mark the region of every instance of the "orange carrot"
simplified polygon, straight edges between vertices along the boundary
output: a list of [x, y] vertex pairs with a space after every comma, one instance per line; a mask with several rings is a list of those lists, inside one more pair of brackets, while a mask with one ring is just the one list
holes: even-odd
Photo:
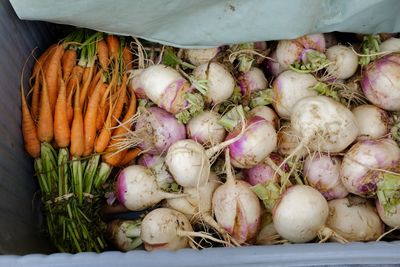
[[27, 104], [23, 88], [23, 79], [21, 75], [21, 84], [20, 88], [21, 98], [21, 104], [22, 122], [21, 120], [22, 134], [23, 136], [25, 149], [28, 153], [28, 154], [34, 158], [40, 157], [40, 142], [37, 135], [35, 123], [32, 117]]
[[47, 86], [49, 98], [49, 102], [51, 107], [51, 111], [55, 110], [54, 109], [58, 94], [58, 71], [62, 57], [64, 52], [64, 47], [60, 44], [56, 46], [54, 54], [49, 58], [49, 61], [47, 66], [45, 70], [45, 79], [47, 83]]
[[38, 78], [40, 70], [45, 69], [44, 67], [45, 63], [48, 59], [54, 52], [55, 50], [56, 44], [54, 44], [52, 45], [42, 53], [36, 61], [32, 71], [32, 75], [31, 78]]
[[[136, 97], [134, 93], [133, 92], [130, 101], [129, 107], [122, 121], [120, 126], [113, 131], [112, 136], [118, 137], [127, 132], [130, 127], [128, 123], [129, 120], [134, 116], [136, 112], [137, 106], [136, 101], [137, 103]], [[103, 160], [107, 163], [112, 166], [117, 166], [122, 160], [125, 156], [127, 150], [120, 151], [116, 153], [115, 152], [113, 146], [115, 144], [118, 142], [118, 139], [111, 139], [110, 143], [107, 150], [105, 151], [109, 152], [104, 155], [103, 156]]]
[[101, 69], [99, 69], [96, 73], [96, 74], [92, 80], [89, 85], [88, 94], [89, 98], [91, 96], [98, 83], [100, 79], [102, 79], [103, 70]]
[[81, 82], [82, 85], [86, 83], [89, 78], [89, 75], [91, 71], [91, 68], [89, 67], [84, 67], [84, 69]]
[[32, 117], [35, 122], [38, 120], [39, 111], [40, 99], [40, 81], [39, 77], [37, 77], [32, 88], [31, 108], [32, 112]]
[[141, 152], [142, 151], [138, 148], [135, 148], [131, 150], [127, 150], [124, 156], [121, 161], [120, 161], [118, 165], [120, 166], [124, 166], [131, 163]]
[[111, 137], [111, 118], [113, 111], [111, 107], [108, 112], [108, 114], [103, 127], [102, 128], [100, 133], [96, 139], [95, 144], [95, 152], [100, 153], [104, 152], [104, 151], [107, 147], [110, 139]]
[[96, 127], [97, 131], [100, 131], [101, 130], [103, 126], [108, 113], [109, 105], [107, 105], [107, 101], [110, 90], [107, 91], [107, 84], [105, 84], [103, 83], [100, 89], [101, 89], [101, 100], [98, 109], [98, 114], [96, 122]]
[[96, 86], [92, 96], [91, 97], [88, 103], [88, 104], [84, 119], [84, 127], [85, 143], [84, 156], [90, 155], [93, 151], [94, 144], [96, 135], [96, 121], [99, 103], [100, 97], [100, 88], [102, 83], [101, 79]]
[[73, 91], [81, 81], [83, 75], [84, 69], [82, 66], [76, 65], [73, 69], [71, 74], [70, 77], [69, 81], [67, 85], [67, 95], [69, 96], [72, 90]]
[[128, 46], [126, 44], [123, 50], [122, 54], [124, 65], [126, 70], [130, 70], [134, 67], [132, 65], [133, 59], [133, 55], [130, 50]]
[[63, 80], [66, 81], [68, 80], [71, 74], [73, 69], [76, 64], [77, 58], [77, 54], [76, 50], [72, 49], [67, 49], [62, 57], [62, 66], [63, 76]]
[[70, 151], [71, 155], [75, 157], [79, 157], [83, 155], [84, 149], [84, 131], [83, 118], [81, 109], [79, 101], [80, 89], [79, 84], [75, 92], [73, 118], [71, 130], [71, 140]]
[[108, 49], [107, 44], [104, 40], [99, 40], [97, 44], [97, 55], [101, 66], [103, 70], [107, 70], [108, 69], [109, 61], [109, 57], [108, 53], [109, 53]]
[[71, 134], [68, 120], [67, 107], [67, 102], [66, 87], [65, 83], [61, 77], [60, 79], [60, 88], [55, 108], [54, 117], [54, 134], [55, 140], [58, 146], [62, 148], [69, 147]]
[[88, 91], [90, 83], [92, 79], [94, 68], [94, 66], [86, 68], [87, 69], [89, 69], [89, 73], [88, 76], [85, 81], [82, 79], [83, 84], [82, 89], [80, 95], [80, 106], [83, 107], [87, 98]]
[[44, 76], [43, 71], [42, 74], [43, 78], [42, 83], [42, 87], [40, 99], [40, 106], [39, 113], [37, 130], [38, 132], [38, 137], [41, 142], [50, 142], [53, 138], [53, 116], [50, 104], [47, 86], [47, 83]]
[[119, 42], [119, 38], [114, 35], [107, 35], [106, 37], [106, 41], [108, 48], [109, 53], [109, 57], [112, 59], [114, 59], [118, 57], [119, 47], [120, 43]]
[[127, 75], [125, 72], [124, 74], [120, 88], [118, 98], [113, 111], [111, 124], [112, 126], [113, 127], [117, 125], [119, 117], [120, 117], [122, 112], [126, 97], [127, 90], [126, 82], [127, 84]]

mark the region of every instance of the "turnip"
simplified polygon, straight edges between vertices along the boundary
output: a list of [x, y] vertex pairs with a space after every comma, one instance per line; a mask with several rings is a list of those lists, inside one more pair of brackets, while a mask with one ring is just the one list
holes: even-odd
[[339, 172], [340, 172], [341, 158], [336, 156], [332, 156], [325, 154], [317, 154], [317, 153], [308, 156], [305, 160], [304, 165], [304, 175], [309, 185], [316, 189], [328, 200], [339, 198], [343, 198], [347, 196], [348, 192], [342, 183]]
[[173, 176], [176, 182], [183, 187], [197, 187], [206, 184], [210, 173], [210, 168], [211, 164], [210, 161], [214, 161], [213, 157], [226, 147], [234, 143], [240, 139], [245, 132], [246, 125], [243, 123], [244, 119], [243, 114], [241, 114], [242, 128], [238, 135], [212, 147], [211, 147], [206, 150], [202, 145], [191, 139], [181, 140], [173, 144], [168, 150], [166, 157], [166, 162], [169, 171]]
[[290, 65], [297, 61], [301, 61], [306, 60], [308, 52], [313, 51], [323, 52], [325, 49], [325, 39], [323, 34], [312, 34], [308, 35], [292, 40], [281, 40], [278, 44], [276, 50], [276, 56], [279, 63], [284, 69], [288, 69]]
[[189, 221], [185, 215], [177, 211], [167, 208], [160, 208], [153, 210], [146, 215], [142, 221], [141, 228], [141, 239], [143, 240], [145, 249], [149, 251], [164, 249], [167, 250], [175, 250], [187, 247], [190, 245], [194, 246], [192, 237], [200, 237], [208, 239], [211, 241], [227, 244], [225, 241], [222, 241], [200, 232], [194, 232]]
[[141, 80], [140, 76], [143, 71], [143, 69], [134, 69], [136, 70], [132, 70], [129, 77], [129, 88], [133, 90], [138, 99], [146, 99], [148, 98], [143, 88], [143, 85], [141, 84]]
[[274, 126], [275, 130], [278, 130], [279, 128], [279, 118], [275, 112], [274, 110], [267, 106], [257, 106], [249, 111], [247, 114], [248, 117], [252, 117], [257, 116], [263, 118], [267, 121], [268, 121]]
[[[276, 170], [275, 172], [275, 167], [281, 163], [283, 159], [282, 158], [279, 154], [273, 152], [269, 155], [268, 159], [253, 167], [248, 169], [243, 169], [243, 175], [245, 179], [246, 182], [253, 186], [258, 184], [267, 182], [271, 181], [274, 182], [278, 182], [279, 176], [275, 176]], [[275, 166], [271, 166], [271, 162], [269, 160], [271, 160], [274, 165]]]
[[139, 85], [141, 85], [147, 97], [159, 107], [173, 114], [177, 114], [187, 108], [189, 104], [187, 100], [187, 93], [191, 93], [192, 88], [188, 82], [181, 76], [179, 72], [172, 68], [161, 64], [157, 64], [146, 68], [140, 75]]
[[212, 111], [204, 111], [204, 112], [194, 117], [190, 120], [186, 126], [187, 132], [188, 137], [194, 140], [203, 145], [208, 146], [212, 146], [220, 143], [224, 140], [226, 133], [225, 129], [218, 123], [219, 118], [220, 120], [220, 115]]
[[[332, 230], [343, 238], [350, 242], [359, 241], [373, 241], [379, 238], [384, 233], [384, 226], [379, 217], [373, 205], [366, 199], [355, 196], [349, 196], [346, 198], [332, 200], [328, 202], [329, 210], [329, 215], [326, 224]], [[337, 240], [337, 238], [333, 235], [330, 239]]]
[[249, 71], [240, 73], [239, 77], [238, 78], [238, 84], [241, 90], [243, 96], [245, 96], [249, 97], [252, 92], [263, 90], [267, 88], [268, 82], [263, 73], [261, 69], [254, 67], [252, 67]]
[[[300, 138], [295, 133], [290, 123], [285, 123], [280, 129], [277, 134], [277, 151], [281, 154], [287, 156], [291, 155], [294, 152], [294, 156], [301, 158], [307, 155], [308, 153], [306, 146], [300, 149], [297, 149], [298, 147], [300, 143]], [[296, 152], [293, 151], [296, 150], [297, 148]]]
[[393, 38], [390, 38], [381, 43], [379, 47], [381, 52], [399, 52], [400, 50], [400, 39], [392, 37]]
[[366, 197], [372, 197], [376, 195], [377, 183], [381, 181], [385, 172], [392, 171], [399, 171], [400, 165], [400, 149], [394, 141], [390, 139], [381, 139], [379, 140], [366, 140], [360, 141], [353, 145], [345, 154], [342, 162], [340, 174], [342, 182], [348, 191], [354, 194]]
[[311, 88], [319, 82], [310, 74], [305, 74], [294, 72], [296, 71], [288, 70], [279, 75], [274, 81], [272, 86], [273, 92], [273, 105], [275, 109], [279, 116], [286, 119], [290, 118], [291, 113], [294, 106], [299, 100], [305, 97], [311, 96], [315, 96], [318, 94]]
[[141, 220], [115, 220], [107, 224], [107, 233], [111, 242], [118, 250], [123, 251], [127, 251], [134, 250], [142, 244], [142, 240], [140, 238], [140, 228]]
[[185, 196], [184, 195], [168, 193], [161, 190], [157, 183], [156, 177], [150, 169], [139, 165], [132, 165], [125, 168], [119, 173], [116, 184], [116, 195], [120, 203], [130, 210], [137, 211], [148, 208], [167, 198], [173, 198]]
[[[272, 124], [261, 117], [255, 116], [248, 120], [247, 125], [247, 129], [237, 141], [229, 145], [231, 158], [232, 158], [232, 165], [239, 168], [250, 168], [255, 166], [268, 156], [270, 153], [276, 149], [277, 141], [277, 134]], [[227, 135], [226, 140], [231, 140], [240, 134], [240, 130], [239, 128]]]
[[384, 223], [390, 227], [396, 228], [394, 227], [400, 227], [400, 203], [395, 206], [393, 212], [391, 213], [385, 212], [384, 208], [381, 203], [377, 200], [376, 205], [376, 206], [379, 216]]
[[130, 146], [137, 145], [143, 151], [149, 154], [159, 155], [166, 152], [171, 145], [179, 140], [182, 140], [186, 138], [186, 131], [185, 126], [169, 113], [162, 109], [157, 107], [152, 107], [140, 110], [140, 114], [137, 118], [134, 132], [130, 131], [127, 137], [128, 143], [131, 143]]
[[229, 72], [222, 64], [218, 63], [210, 62], [212, 63], [206, 63], [199, 66], [193, 70], [193, 74], [196, 79], [201, 80], [207, 80], [207, 90], [206, 95], [208, 99], [208, 102], [215, 104], [221, 103], [227, 100], [232, 94], [235, 86], [235, 82], [233, 77]]
[[384, 110], [377, 107], [373, 105], [360, 105], [353, 109], [352, 111], [357, 121], [358, 126], [359, 130], [359, 135], [356, 140], [375, 139], [383, 137], [388, 134], [390, 130], [389, 127], [390, 120], [388, 114]]
[[305, 146], [309, 146], [311, 150], [323, 152], [341, 152], [351, 144], [355, 140], [358, 135], [358, 127], [354, 116], [349, 109], [328, 97], [322, 96], [317, 96], [313, 97], [307, 97], [299, 100], [293, 109], [291, 117], [291, 123], [295, 135], [299, 137], [301, 141], [298, 147], [291, 153], [295, 153], [300, 150]]
[[392, 54], [374, 61], [367, 65], [362, 74], [361, 86], [364, 93], [368, 100], [374, 104], [374, 105], [386, 110], [393, 111], [400, 111], [400, 81], [398, 74], [400, 71], [400, 55]]
[[268, 73], [274, 77], [279, 75], [279, 74], [285, 70], [279, 63], [276, 56], [276, 50], [275, 50], [268, 56], [271, 58], [267, 58], [264, 62], [265, 62], [264, 65], [267, 72]]
[[217, 221], [239, 244], [252, 241], [256, 236], [260, 226], [261, 218], [261, 208], [260, 203], [256, 195], [252, 192], [248, 183], [240, 180], [235, 180], [230, 163], [229, 148], [225, 150], [226, 171], [227, 177], [225, 184], [218, 187], [213, 196], [212, 203], [213, 210]]
[[331, 63], [326, 69], [329, 74], [338, 79], [346, 79], [354, 75], [357, 70], [358, 66], [358, 57], [351, 48], [341, 45], [336, 45], [327, 49], [326, 54], [327, 58]]
[[187, 60], [192, 64], [196, 66], [198, 66], [209, 62], [214, 58], [216, 57], [220, 50], [220, 48], [216, 47], [217, 48], [197, 49], [185, 49], [184, 51], [184, 55]]
[[157, 155], [143, 154], [138, 158], [137, 163], [139, 165], [152, 169], [153, 172], [156, 177], [157, 183], [160, 188], [164, 190], [167, 190], [174, 181], [173, 177], [172, 176], [167, 170], [165, 162], [165, 157]]
[[[309, 186], [303, 185], [296, 185], [291, 187], [290, 187], [282, 194], [280, 200], [276, 203], [272, 212], [275, 229], [282, 238], [294, 243], [301, 243], [308, 242], [314, 239], [318, 236], [324, 239], [333, 235], [337, 236], [334, 232], [325, 225], [329, 214], [328, 204], [325, 198], [315, 189]], [[338, 237], [341, 242], [345, 241], [339, 237]]]
[[275, 229], [272, 218], [272, 214], [265, 212], [262, 216], [261, 230], [259, 232], [256, 239], [256, 244], [259, 245], [268, 245], [282, 243], [282, 242], [279, 235]]
[[235, 44], [230, 46], [228, 60], [233, 64], [237, 60], [238, 64], [235, 66], [239, 72], [248, 72], [254, 64], [255, 65], [261, 63], [266, 56], [267, 52], [267, 43], [264, 41], [260, 41], [258, 42], [251, 42], [239, 44]]

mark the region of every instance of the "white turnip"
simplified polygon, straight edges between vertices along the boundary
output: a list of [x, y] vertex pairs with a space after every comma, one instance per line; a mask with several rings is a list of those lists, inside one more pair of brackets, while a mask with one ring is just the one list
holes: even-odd
[[349, 78], [354, 75], [357, 70], [358, 66], [358, 57], [352, 49], [348, 47], [341, 45], [334, 45], [327, 49], [326, 54], [327, 58], [331, 63], [326, 69], [329, 74], [338, 79], [345, 79]]
[[[332, 200], [328, 202], [329, 210], [329, 214], [326, 225], [336, 233], [349, 242], [364, 241], [373, 241], [379, 238], [384, 233], [384, 226], [379, 217], [374, 206], [366, 199], [361, 198], [357, 196], [349, 196], [346, 198]], [[336, 240], [336, 236], [332, 236], [331, 239]]]
[[257, 116], [263, 118], [268, 121], [274, 126], [275, 130], [278, 130], [279, 128], [279, 118], [273, 109], [267, 106], [258, 106], [252, 109], [247, 113], [247, 117], [252, 118], [250, 117]]
[[266, 89], [268, 85], [268, 82], [263, 73], [261, 69], [254, 67], [252, 67], [248, 72], [244, 72], [239, 74], [238, 80], [238, 84], [241, 90], [243, 96], [248, 97], [249, 97], [252, 92], [254, 92]]
[[194, 140], [203, 145], [207, 146], [211, 146], [216, 145], [220, 143], [224, 140], [226, 133], [225, 129], [218, 123], [219, 118], [220, 120], [220, 115], [212, 111], [204, 111], [204, 112], [194, 117], [190, 120], [186, 126], [187, 132], [188, 137]]
[[216, 47], [216, 48], [196, 49], [185, 49], [184, 51], [184, 55], [187, 60], [192, 64], [196, 66], [198, 66], [209, 62], [214, 58], [216, 57], [220, 50], [220, 48]]
[[140, 220], [115, 220], [107, 224], [107, 231], [108, 237], [113, 245], [119, 250], [123, 251], [127, 251], [134, 250], [142, 244], [142, 240], [140, 238], [140, 224], [141, 224]]
[[389, 133], [390, 129], [390, 121], [389, 116], [386, 111], [377, 107], [373, 105], [369, 105], [365, 104], [366, 105], [361, 105], [356, 107], [352, 111], [357, 121], [358, 126], [359, 130], [359, 135], [356, 140], [375, 139], [383, 137]]
[[157, 183], [161, 189], [165, 190], [170, 187], [169, 186], [170, 184], [174, 182], [174, 180], [172, 176], [167, 170], [165, 162], [165, 157], [157, 155], [146, 154], [142, 154], [139, 158], [138, 157], [137, 164], [151, 169], [156, 177], [157, 181]]

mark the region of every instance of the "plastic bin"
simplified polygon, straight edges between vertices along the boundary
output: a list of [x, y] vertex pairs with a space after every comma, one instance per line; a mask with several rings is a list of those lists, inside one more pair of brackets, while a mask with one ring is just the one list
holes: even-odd
[[[35, 206], [35, 193], [38, 188], [33, 174], [32, 159], [23, 151], [23, 144], [20, 132], [20, 102], [18, 86], [21, 70], [27, 57], [36, 46], [41, 51], [55, 39], [55, 26], [47, 23], [20, 21], [8, 1], [0, 1], [0, 38], [1, 42], [0, 83], [1, 96], [0, 101], [0, 130], [1, 134], [0, 147], [0, 251], [0, 266], [121, 266], [125, 265], [138, 266], [293, 266], [339, 265], [368, 264], [374, 266], [380, 264], [384, 266], [395, 264], [400, 264], [400, 242], [385, 242], [355, 243], [343, 245], [335, 243], [270, 246], [254, 246], [238, 248], [217, 248], [198, 251], [187, 249], [174, 252], [161, 251], [157, 252], [134, 251], [126, 253], [117, 252], [91, 253], [81, 253], [74, 255], [58, 253], [53, 254], [47, 240], [40, 235], [40, 226], [41, 220], [39, 208]], [[26, 67], [30, 69], [33, 61]]]

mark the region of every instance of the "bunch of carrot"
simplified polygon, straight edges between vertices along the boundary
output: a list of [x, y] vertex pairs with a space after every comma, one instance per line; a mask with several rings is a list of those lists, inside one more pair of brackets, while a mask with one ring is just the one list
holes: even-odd
[[126, 164], [133, 160], [139, 153], [138, 149], [115, 151], [114, 145], [116, 138], [129, 130], [132, 119], [136, 112], [136, 96], [127, 87], [127, 73], [132, 67], [132, 55], [127, 44], [120, 37], [78, 29], [62, 41], [49, 47], [37, 60], [34, 66], [30, 80], [30, 107], [26, 99], [23, 86], [23, 76], [21, 80], [22, 131], [26, 151], [35, 159], [34, 164], [42, 194], [48, 233], [55, 246], [62, 252], [100, 251], [105, 248], [102, 225], [99, 210], [101, 199], [101, 190], [113, 167]]

